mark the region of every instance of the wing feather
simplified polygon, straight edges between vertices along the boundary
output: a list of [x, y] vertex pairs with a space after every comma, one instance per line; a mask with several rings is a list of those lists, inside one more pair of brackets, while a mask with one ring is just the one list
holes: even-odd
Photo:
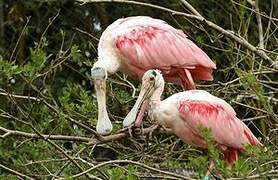
[[235, 113], [225, 106], [227, 105], [220, 102], [211, 102], [204, 100], [193, 100], [188, 99], [180, 101], [179, 110], [181, 118], [190, 126], [195, 133], [199, 134], [198, 126], [201, 125], [212, 130], [212, 134], [216, 142], [222, 145], [239, 149], [243, 148], [242, 144], [261, 144], [245, 124], [236, 117]]
[[114, 39], [115, 45], [120, 53], [121, 54], [128, 59], [128, 63], [135, 66], [139, 66], [143, 69], [150, 69], [154, 68], [162, 70], [162, 71], [175, 70], [175, 67], [186, 68], [206, 67], [203, 69], [215, 69], [216, 67], [209, 57], [196, 45], [192, 41], [188, 39], [186, 34], [181, 31], [174, 28], [167, 24], [163, 21], [154, 19], [147, 17], [137, 17], [127, 18], [121, 21], [112, 35]]

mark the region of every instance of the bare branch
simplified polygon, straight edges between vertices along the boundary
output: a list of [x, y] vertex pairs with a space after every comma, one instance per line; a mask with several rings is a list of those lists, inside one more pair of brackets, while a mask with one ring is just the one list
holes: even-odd
[[[96, 138], [91, 138], [79, 136], [75, 136], [57, 135], [47, 135], [43, 134], [37, 135], [39, 134], [30, 133], [14, 130], [7, 129], [5, 128], [0, 126], [0, 130], [6, 133], [3, 133], [5, 134], [0, 136], [2, 138], [4, 138], [8, 136], [18, 136], [22, 137], [38, 139], [42, 139], [47, 140], [45, 139], [54, 140], [62, 140], [69, 141], [84, 142], [88, 144], [86, 145], [90, 145], [101, 144], [118, 140], [124, 139], [130, 137], [130, 134], [127, 132], [120, 132], [116, 134], [105, 136], [100, 140]], [[150, 133], [156, 129], [155, 125], [150, 127], [146, 128], [143, 129], [142, 134], [143, 135], [149, 134]], [[168, 129], [164, 130], [165, 129], [160, 129], [156, 131], [153, 133], [158, 134], [172, 134], [172, 131]]]
[[[58, 145], [49, 139], [45, 138], [31, 123], [25, 121], [13, 116], [13, 115], [7, 113], [8, 117], [13, 119], [24, 124], [28, 126], [42, 139], [47, 142], [60, 152], [66, 157], [70, 160], [69, 161], [73, 163], [79, 170], [83, 172], [83, 168], [69, 155]], [[86, 177], [90, 179], [94, 179], [95, 178], [91, 175], [86, 173]], [[26, 118], [30, 118], [33, 119], [31, 117], [27, 117], [25, 113], [21, 112], [24, 117]], [[7, 129], [3, 128], [0, 130], [7, 132]], [[17, 107], [20, 109], [22, 109], [19, 106]], [[10, 132], [12, 131], [8, 131], [8, 134]]]
[[258, 25], [259, 42], [259, 47], [260, 49], [264, 49], [264, 40], [263, 35], [262, 22], [260, 14], [259, 4], [259, 0], [247, 0], [248, 3], [251, 4], [251, 5], [255, 11], [257, 21]]
[[265, 110], [250, 106], [250, 105], [245, 104], [238, 102], [234, 100], [232, 100], [233, 103], [243, 106], [247, 108], [252, 109], [256, 111], [257, 111], [268, 114], [268, 115], [278, 117], [278, 115], [270, 112], [265, 111]]
[[0, 163], [0, 167], [6, 170], [7, 171], [11, 172], [11, 173], [16, 175], [22, 178], [28, 179], [31, 180], [35, 180], [35, 179], [26, 175], [12, 169], [1, 164]]
[[[72, 177], [72, 178], [76, 178], [81, 176], [89, 172], [106, 165], [111, 164], [120, 163], [124, 163], [133, 164], [144, 168], [153, 171], [163, 174], [168, 175], [179, 178], [188, 180], [192, 180], [194, 179], [186, 176], [184, 176], [170, 172], [165, 171], [157, 169], [141, 163], [129, 160], [114, 160], [112, 161], [107, 161], [94, 166], [81, 173], [77, 174], [73, 176]], [[59, 180], [66, 179], [68, 178], [59, 178]]]
[[[38, 98], [29, 96], [17, 95], [4, 92], [0, 92], [0, 95], [5, 96], [16, 98], [21, 99], [25, 99], [30, 100], [28, 99], [36, 101], [40, 101], [40, 99]], [[1, 88], [0, 90], [2, 90]]]
[[203, 18], [203, 17], [192, 5], [191, 7], [191, 3], [190, 5], [186, 0], [181, 0], [181, 1], [191, 12], [197, 16], [199, 16]]
[[[124, 139], [130, 137], [130, 134], [127, 132], [121, 132], [119, 133], [107, 136], [104, 136], [102, 140], [101, 141], [97, 139], [91, 139], [91, 141], [86, 145], [92, 145], [101, 144], [118, 140]], [[154, 132], [152, 133], [163, 134], [172, 134], [172, 131], [168, 129], [164, 130], [165, 129], [159, 129], [156, 131], [155, 131], [157, 127], [155, 126], [151, 126], [147, 128], [145, 128], [143, 129], [142, 134], [144, 135]]]
[[10, 57], [10, 63], [12, 61], [14, 54], [17, 48], [22, 37], [26, 30], [27, 26], [28, 25], [31, 18], [32, 17], [28, 17], [27, 20], [27, 22], [25, 24], [19, 37], [14, 48]]
[[92, 139], [90, 138], [78, 136], [74, 136], [56, 135], [49, 135], [41, 134], [41, 136], [37, 135], [39, 134], [30, 133], [19, 131], [7, 129], [3, 127], [0, 126], [0, 130], [5, 132], [5, 134], [1, 136], [0, 137], [3, 138], [7, 137], [8, 136], [18, 136], [30, 138], [37, 139], [43, 139], [60, 140], [71, 141], [84, 142], [88, 142]]
[[76, 27], [72, 28], [76, 30], [79, 32], [87, 35], [97, 42], [100, 40], [91, 34], [87, 32]]

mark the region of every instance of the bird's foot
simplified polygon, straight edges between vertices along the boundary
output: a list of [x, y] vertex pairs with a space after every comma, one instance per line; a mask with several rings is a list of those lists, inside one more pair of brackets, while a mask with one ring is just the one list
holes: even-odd
[[156, 125], [151, 125], [150, 127], [151, 129], [148, 134], [149, 138], [151, 139], [154, 131], [159, 129], [160, 128], [162, 127], [159, 125], [154, 124]]
[[122, 129], [121, 128], [118, 132], [117, 130], [117, 133], [129, 132], [128, 133], [130, 137], [135, 137], [142, 134], [143, 131], [141, 127], [135, 127], [134, 124], [131, 124], [131, 125]]

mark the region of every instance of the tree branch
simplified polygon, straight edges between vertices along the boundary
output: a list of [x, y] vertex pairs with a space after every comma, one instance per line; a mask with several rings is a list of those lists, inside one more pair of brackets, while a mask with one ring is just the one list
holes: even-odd
[[[124, 139], [130, 137], [130, 134], [127, 132], [121, 132], [116, 134], [105, 136], [100, 140], [96, 138], [91, 139], [93, 138], [79, 136], [75, 136], [57, 135], [52, 135], [40, 134], [40, 135], [33, 133], [29, 133], [21, 131], [7, 129], [3, 127], [0, 126], [0, 130], [4, 132], [4, 134], [0, 136], [1, 138], [5, 138], [9, 136], [17, 136], [29, 138], [38, 139], [42, 139], [47, 140], [45, 139], [54, 140], [60, 140], [69, 141], [84, 142], [88, 144], [86, 145], [90, 145], [101, 144], [118, 140]], [[155, 131], [156, 127], [152, 126], [151, 127], [145, 128], [143, 129], [142, 134], [145, 135], [150, 133], [154, 131], [154, 134], [172, 134], [172, 131], [168, 129], [166, 130], [160, 129]]]
[[[8, 118], [11, 118], [28, 126], [42, 139], [47, 142], [66, 157], [68, 158], [70, 162], [71, 162], [82, 172], [84, 171], [82, 167], [69, 155], [58, 145], [49, 139], [45, 138], [31, 123], [27, 122], [24, 121], [7, 113]], [[87, 174], [85, 174], [88, 179], [95, 179], [94, 176], [86, 173]], [[0, 129], [3, 130], [7, 132], [8, 134], [12, 132], [10, 131], [6, 131], [8, 130], [4, 128]], [[31, 118], [28, 116], [26, 116], [26, 114], [22, 112], [22, 115], [26, 118]], [[20, 109], [22, 109], [19, 106], [17, 107]], [[4, 135], [5, 137], [5, 134]]]
[[5, 132], [5, 134], [0, 136], [2, 138], [4, 138], [10, 136], [17, 136], [29, 138], [38, 139], [45, 139], [58, 140], [73, 141], [84, 142], [88, 142], [92, 139], [90, 138], [78, 136], [74, 136], [56, 135], [47, 135], [43, 134], [39, 135], [38, 134], [30, 133], [14, 130], [7, 129], [3, 127], [0, 126], [0, 130], [4, 132]]
[[262, 26], [262, 22], [260, 14], [259, 4], [259, 0], [248, 0], [247, 2], [250, 4], [255, 11], [257, 21], [258, 25], [259, 42], [259, 44], [258, 45], [260, 49], [264, 49], [265, 48], [264, 45], [263, 30]]
[[[36, 101], [40, 101], [40, 99], [38, 98], [29, 96], [17, 95], [4, 92], [0, 92], [0, 95], [5, 96], [16, 98], [21, 99], [25, 99], [30, 100], [28, 99]], [[0, 90], [2, 90], [1, 88]]]
[[190, 5], [186, 0], [181, 0], [181, 1], [186, 7], [187, 8], [195, 15], [203, 18], [203, 17], [192, 5], [191, 7], [191, 3]]
[[6, 170], [7, 171], [11, 172], [11, 173], [16, 175], [22, 178], [31, 180], [35, 180], [35, 179], [26, 175], [14, 170], [7, 167], [1, 164], [0, 163], [0, 167]]
[[[81, 176], [89, 172], [101, 167], [109, 164], [122, 163], [126, 163], [133, 164], [137, 166], [143, 167], [143, 168], [163, 174], [169, 175], [175, 177], [188, 180], [192, 180], [194, 179], [186, 176], [184, 176], [170, 172], [165, 171], [154, 168], [149, 166], [142, 163], [137, 162], [129, 160], [114, 160], [112, 161], [107, 161], [94, 166], [88, 169], [83, 172], [72, 176], [71, 178], [76, 178]], [[66, 179], [68, 178], [59, 178], [59, 180]]]
[[[97, 139], [91, 139], [90, 142], [87, 143], [88, 146], [92, 145], [101, 144], [118, 140], [124, 139], [130, 137], [130, 134], [127, 132], [121, 132], [119, 133], [107, 136], [106, 137], [105, 135], [101, 141]], [[157, 126], [151, 126], [147, 128], [145, 128], [143, 129], [142, 134], [145, 135], [150, 133], [157, 134], [173, 134], [171, 130], [169, 129], [157, 129]]]

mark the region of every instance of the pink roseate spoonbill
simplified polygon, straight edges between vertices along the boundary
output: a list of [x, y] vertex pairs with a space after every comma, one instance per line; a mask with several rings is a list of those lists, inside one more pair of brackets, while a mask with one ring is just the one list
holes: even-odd
[[196, 45], [189, 39], [187, 35], [180, 30], [174, 28], [161, 20], [143, 16], [137, 16], [119, 19], [107, 27], [100, 37], [98, 48], [98, 59], [93, 66], [91, 73], [95, 83], [95, 87], [98, 104], [98, 120], [96, 128], [98, 133], [103, 135], [111, 133], [112, 125], [107, 113], [105, 96], [106, 92], [106, 88], [105, 81], [108, 75], [113, 74], [120, 71], [134, 78], [140, 80], [145, 72], [150, 69], [159, 69], [164, 74], [166, 81], [181, 84], [186, 88], [191, 89], [195, 89], [194, 80], [213, 80], [212, 74], [212, 70], [216, 68], [215, 63]]
[[[137, 100], [134, 106], [125, 119], [129, 124], [133, 123], [136, 118], [135, 126], [140, 126], [143, 117], [136, 117], [138, 110], [143, 104], [147, 104], [141, 112], [143, 112], [148, 109], [148, 113], [151, 119], [158, 124], [172, 129], [175, 134], [185, 142], [193, 146], [205, 149], [207, 148], [207, 144], [200, 133], [199, 128], [200, 125], [211, 130], [212, 135], [220, 150], [224, 156], [224, 160], [230, 164], [237, 160], [238, 152], [244, 151], [244, 144], [255, 145], [262, 145], [245, 124], [237, 118], [234, 109], [225, 101], [212, 95], [208, 92], [203, 90], [190, 90], [178, 93], [175, 94], [162, 101], [160, 99], [164, 89], [164, 80], [159, 70], [148, 70], [144, 75], [142, 79], [142, 86]], [[210, 166], [213, 166], [213, 160]], [[144, 116], [142, 114], [137, 116]]]

